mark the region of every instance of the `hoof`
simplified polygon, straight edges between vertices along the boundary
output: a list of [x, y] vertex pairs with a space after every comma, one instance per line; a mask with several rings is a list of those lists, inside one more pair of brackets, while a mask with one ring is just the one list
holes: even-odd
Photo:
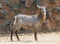
[[19, 38], [18, 41], [20, 41]]
[[38, 41], [36, 38], [35, 41]]

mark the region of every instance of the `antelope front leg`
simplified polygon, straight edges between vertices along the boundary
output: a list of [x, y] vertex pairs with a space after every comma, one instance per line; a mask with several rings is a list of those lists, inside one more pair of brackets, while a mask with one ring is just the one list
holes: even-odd
[[35, 41], [37, 41], [37, 32], [34, 32]]

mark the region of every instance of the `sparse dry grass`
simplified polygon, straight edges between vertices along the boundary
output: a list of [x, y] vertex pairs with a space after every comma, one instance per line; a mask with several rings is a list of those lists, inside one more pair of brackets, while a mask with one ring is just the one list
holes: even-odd
[[[15, 40], [11, 41], [10, 42], [10, 38], [11, 37], [7, 36], [0, 37], [0, 44], [60, 44], [60, 32], [54, 32], [50, 33], [44, 33], [46, 34], [42, 33], [38, 33], [38, 41], [36, 41], [35, 42], [34, 37], [32, 33], [30, 34], [22, 34], [22, 36], [19, 36], [20, 40], [21, 41], [17, 41], [16, 37], [14, 35], [13, 39]], [[19, 35], [20, 35], [20, 34], [19, 33]]]

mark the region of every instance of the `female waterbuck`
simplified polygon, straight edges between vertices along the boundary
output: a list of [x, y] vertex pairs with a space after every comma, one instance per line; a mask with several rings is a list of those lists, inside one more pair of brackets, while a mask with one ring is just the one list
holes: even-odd
[[[16, 35], [18, 40], [19, 40], [19, 38], [17, 34], [17, 31], [22, 27], [23, 28], [32, 30], [34, 33], [35, 40], [37, 41], [37, 32], [40, 28], [40, 27], [45, 20], [46, 18], [46, 11], [45, 6], [41, 6], [37, 5], [37, 6], [39, 9], [38, 8], [39, 12], [38, 10], [39, 14], [34, 15], [30, 15], [20, 14], [14, 16], [13, 25], [11, 31], [11, 39], [12, 41], [13, 31]], [[44, 13], [40, 13], [40, 8], [42, 8], [43, 12]]]

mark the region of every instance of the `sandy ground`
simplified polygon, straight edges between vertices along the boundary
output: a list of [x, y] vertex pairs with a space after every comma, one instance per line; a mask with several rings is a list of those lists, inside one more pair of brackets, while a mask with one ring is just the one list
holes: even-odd
[[33, 34], [22, 34], [22, 36], [19, 36], [20, 40], [21, 41], [17, 41], [16, 37], [14, 35], [13, 40], [14, 41], [10, 41], [10, 36], [6, 36], [0, 37], [0, 44], [60, 44], [60, 32], [56, 33], [58, 32], [54, 32], [52, 33], [41, 33], [37, 35], [38, 37], [38, 41], [35, 41], [34, 38]]

